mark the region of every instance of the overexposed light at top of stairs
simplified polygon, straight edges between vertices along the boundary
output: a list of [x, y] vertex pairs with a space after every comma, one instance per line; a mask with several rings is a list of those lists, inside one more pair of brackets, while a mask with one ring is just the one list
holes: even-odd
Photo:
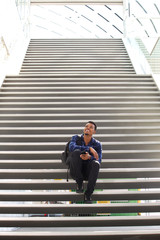
[[[114, 5], [115, 6], [93, 5], [36, 5], [38, 6], [33, 5], [31, 8], [31, 38], [46, 38], [50, 37], [57, 38], [101, 38], [122, 37], [123, 33], [123, 7]], [[112, 19], [112, 22], [109, 20]]]
[[[98, 4], [88, 5], [84, 4], [78, 5], [77, 4], [73, 5], [72, 4], [66, 5], [53, 5], [49, 4], [49, 5], [43, 4], [45, 5], [35, 4], [31, 5], [31, 38], [123, 38], [124, 32], [132, 35], [130, 36], [139, 35], [145, 37], [157, 37], [160, 33], [160, 0], [151, 0], [147, 1], [141, 0], [127, 0], [124, 2], [127, 2], [126, 7], [123, 5], [96, 5]], [[127, 15], [127, 21], [126, 18], [126, 10], [128, 10]], [[126, 23], [127, 30], [126, 32], [125, 25], [125, 21]]]

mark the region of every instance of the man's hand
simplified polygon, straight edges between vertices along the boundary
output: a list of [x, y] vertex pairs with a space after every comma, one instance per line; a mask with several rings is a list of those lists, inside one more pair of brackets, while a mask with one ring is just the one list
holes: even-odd
[[81, 154], [80, 156], [82, 160], [87, 160], [91, 159], [91, 155], [87, 152], [85, 154]]
[[90, 147], [89, 149], [91, 153], [94, 157], [97, 161], [99, 158], [98, 154], [96, 150], [94, 148]]

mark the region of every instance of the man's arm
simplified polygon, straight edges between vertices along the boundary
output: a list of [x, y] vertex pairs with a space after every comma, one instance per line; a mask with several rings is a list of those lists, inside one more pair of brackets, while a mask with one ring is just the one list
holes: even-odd
[[69, 147], [69, 151], [72, 152], [77, 149], [80, 149], [78, 150], [89, 152], [89, 147], [87, 146], [82, 146], [77, 144], [78, 135], [74, 135], [76, 136], [73, 136], [70, 142]]
[[95, 148], [90, 147], [90, 152], [92, 155], [91, 160], [96, 160], [100, 162], [98, 163], [101, 163], [102, 155], [102, 146], [100, 142], [97, 142], [96, 146], [95, 147]]
[[97, 161], [99, 158], [99, 156], [97, 152], [94, 148], [90, 147], [89, 149], [91, 154], [92, 154], [92, 155]]
[[80, 157], [84, 160], [88, 160], [92, 159], [93, 160], [97, 160], [98, 161], [99, 160], [99, 156], [95, 149], [91, 147], [89, 149], [90, 153], [86, 152], [85, 154], [81, 154]]
[[69, 145], [69, 151], [72, 152], [77, 149], [79, 149], [79, 150], [87, 152], [86, 156], [82, 156], [80, 157], [84, 160], [92, 159], [90, 160], [96, 160], [100, 162], [98, 163], [101, 163], [102, 155], [102, 146], [100, 142], [96, 140], [96, 142], [94, 148], [93, 147], [77, 145], [77, 142], [76, 142], [78, 138], [78, 135], [74, 135], [76, 136], [73, 136]]

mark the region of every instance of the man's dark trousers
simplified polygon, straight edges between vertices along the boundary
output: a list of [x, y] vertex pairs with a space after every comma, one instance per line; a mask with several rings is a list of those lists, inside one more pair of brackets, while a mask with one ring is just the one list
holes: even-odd
[[70, 166], [70, 174], [72, 178], [76, 181], [79, 186], [81, 186], [83, 181], [84, 180], [88, 180], [87, 189], [85, 193], [87, 196], [91, 196], [92, 192], [93, 193], [96, 183], [99, 171], [99, 169], [100, 165], [98, 161], [92, 160], [94, 161], [84, 160], [83, 160], [80, 158], [81, 152], [80, 150], [76, 150], [70, 154], [68, 158], [68, 159]]

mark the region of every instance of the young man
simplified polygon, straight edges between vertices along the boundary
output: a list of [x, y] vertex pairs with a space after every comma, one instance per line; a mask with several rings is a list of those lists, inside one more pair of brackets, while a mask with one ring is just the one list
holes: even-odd
[[[91, 136], [96, 133], [97, 126], [93, 121], [89, 121], [85, 126], [82, 134], [79, 141], [79, 136], [77, 135], [73, 136], [69, 145], [69, 149], [70, 153], [68, 159], [68, 160], [70, 167], [70, 174], [73, 179], [76, 180], [77, 185], [76, 192], [78, 193], [82, 193], [83, 191], [83, 180], [88, 180], [87, 188], [84, 194], [84, 202], [87, 203], [91, 203], [91, 196], [94, 190], [98, 175], [102, 156], [102, 147], [101, 143]], [[79, 143], [77, 145], [77, 140]]]

